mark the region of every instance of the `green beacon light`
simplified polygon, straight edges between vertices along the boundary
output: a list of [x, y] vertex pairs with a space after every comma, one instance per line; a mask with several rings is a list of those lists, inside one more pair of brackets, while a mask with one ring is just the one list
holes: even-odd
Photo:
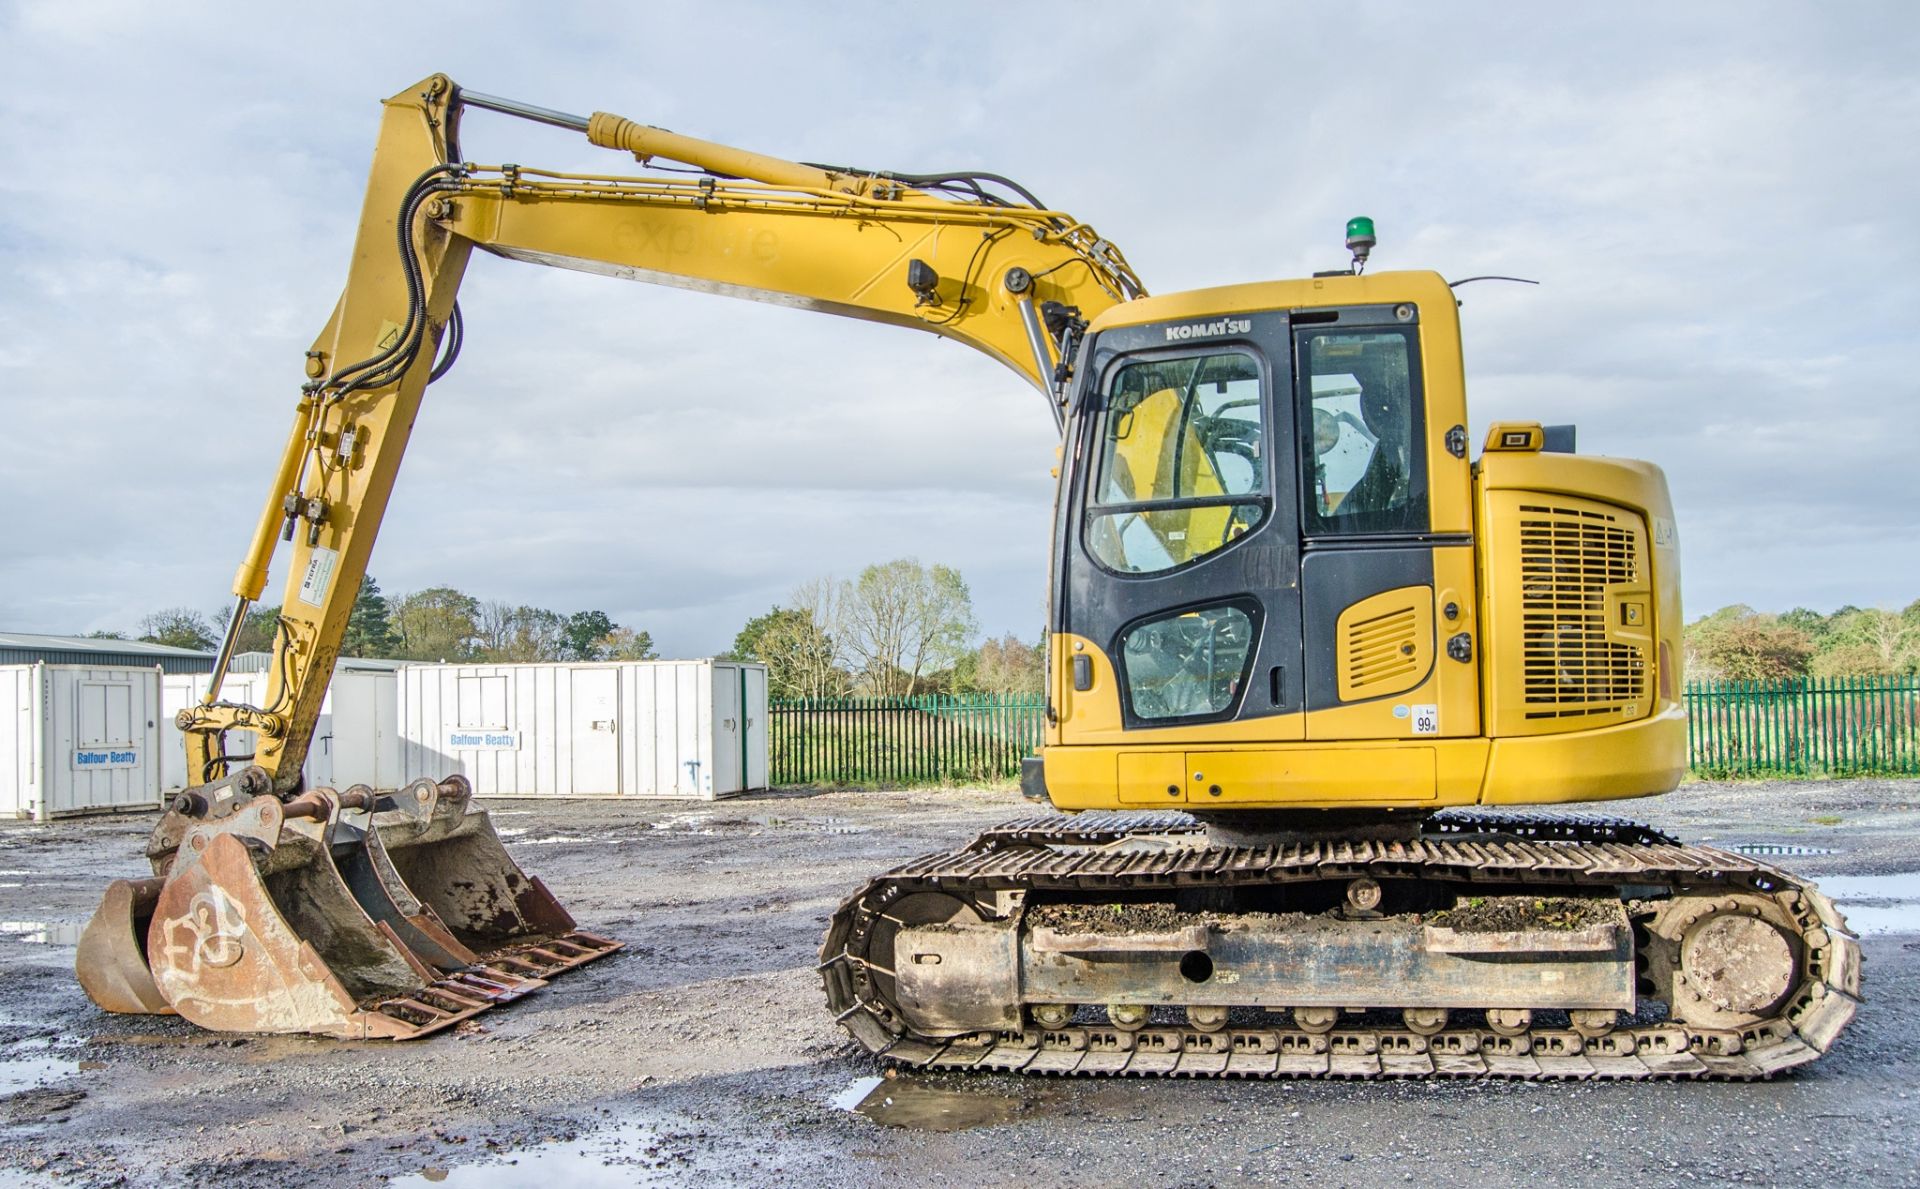
[[1377, 242], [1373, 220], [1369, 217], [1359, 216], [1350, 219], [1346, 225], [1346, 246], [1352, 254], [1355, 274], [1363, 272], [1371, 250]]

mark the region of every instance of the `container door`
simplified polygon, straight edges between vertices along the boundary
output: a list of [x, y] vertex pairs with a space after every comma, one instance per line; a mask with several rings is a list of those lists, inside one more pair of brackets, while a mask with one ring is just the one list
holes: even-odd
[[761, 790], [768, 788], [768, 709], [767, 670], [754, 666], [743, 666], [741, 670], [744, 702], [743, 708], [745, 727], [744, 743], [745, 753], [745, 778], [743, 787], [748, 790]]
[[378, 788], [373, 741], [376, 735], [377, 704], [374, 689], [376, 678], [371, 674], [336, 671], [327, 696], [331, 704], [328, 726], [328, 768], [324, 779], [316, 764], [309, 762], [309, 779], [339, 789], [362, 783]]
[[743, 752], [745, 729], [741, 681], [742, 669], [737, 666], [715, 665], [713, 669], [713, 795], [722, 796], [740, 791], [744, 774]]
[[39, 783], [39, 764], [35, 746], [43, 726], [35, 697], [35, 684], [40, 672], [32, 666], [0, 666], [0, 814], [25, 816], [30, 813]]
[[198, 674], [167, 674], [163, 679], [161, 714], [161, 753], [159, 757], [161, 787], [166, 791], [184, 788], [191, 782], [187, 781], [183, 734], [175, 724], [175, 717], [181, 711], [197, 703], [205, 688], [207, 676]]
[[[524, 729], [510, 711], [509, 678], [505, 673], [452, 669], [440, 671], [441, 716], [436, 726], [445, 725], [445, 747], [454, 762], [447, 766], [468, 776], [478, 796], [526, 795], [543, 790], [519, 788], [517, 759]], [[447, 716], [443, 703], [451, 685], [453, 713]], [[438, 778], [445, 773], [430, 771], [423, 774]], [[429, 764], [439, 758], [428, 754]]]
[[312, 743], [303, 770], [307, 787], [343, 788], [351, 784], [351, 780], [342, 775], [340, 753], [343, 731], [339, 717], [334, 708], [334, 688], [338, 681], [338, 674], [324, 696], [322, 711], [316, 721]]
[[397, 788], [402, 782], [402, 743], [399, 727], [398, 697], [399, 693], [398, 674], [383, 673], [373, 676], [370, 682], [374, 722], [370, 738], [372, 764], [369, 782], [376, 789]]
[[676, 758], [676, 776], [670, 796], [703, 800], [712, 796], [713, 780], [710, 747], [712, 737], [712, 702], [703, 691], [703, 682], [710, 691], [711, 676], [706, 665], [695, 662], [681, 662], [670, 665], [673, 693], [673, 711], [670, 723], [662, 723], [662, 735], [671, 730], [672, 752]]
[[52, 791], [42, 811], [56, 813], [142, 803], [149, 754], [141, 745], [146, 734], [147, 707], [143, 689], [137, 689], [133, 678], [108, 679], [89, 674], [74, 675], [68, 752], [69, 779]]
[[618, 795], [621, 791], [618, 748], [619, 734], [618, 669], [610, 668], [577, 668], [569, 671], [572, 709], [572, 791], [574, 795], [595, 796]]

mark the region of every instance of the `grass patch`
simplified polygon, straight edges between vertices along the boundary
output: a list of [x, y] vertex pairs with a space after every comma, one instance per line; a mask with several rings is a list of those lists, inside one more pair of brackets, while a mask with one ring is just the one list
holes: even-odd
[[1807, 819], [1814, 824], [1824, 826], [1837, 826], [1843, 823], [1843, 817], [1835, 814], [1824, 814], [1811, 817]]

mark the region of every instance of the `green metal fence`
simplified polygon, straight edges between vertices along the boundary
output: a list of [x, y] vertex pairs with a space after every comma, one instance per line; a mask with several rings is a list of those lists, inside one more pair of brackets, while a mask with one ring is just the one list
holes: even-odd
[[1910, 676], [1787, 680], [1779, 682], [1689, 682], [1685, 695], [1690, 719], [1690, 766], [1698, 776], [1920, 775], [1920, 678]]
[[[1003, 779], [1017, 776], [1021, 757], [1035, 753], [1040, 743], [1046, 704], [1040, 696], [972, 695], [772, 701], [770, 708], [770, 762], [774, 785], [869, 784], [898, 786]], [[1779, 682], [1691, 682], [1684, 693], [1690, 721], [1689, 764], [1697, 776], [1920, 775], [1920, 677], [1801, 679]]]
[[847, 698], [812, 700], [773, 700], [770, 705], [770, 766], [773, 785], [845, 784], [913, 785], [1001, 779], [1017, 776], [1021, 758], [1038, 751], [1046, 706], [1041, 696], [962, 695], [903, 698]]

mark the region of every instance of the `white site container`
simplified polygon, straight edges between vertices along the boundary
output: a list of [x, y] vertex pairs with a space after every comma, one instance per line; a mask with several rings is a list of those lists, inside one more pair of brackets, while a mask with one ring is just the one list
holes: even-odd
[[[345, 788], [361, 783], [377, 789], [393, 789], [403, 784], [397, 709], [398, 676], [390, 667], [360, 669], [350, 658], [337, 664], [324, 700], [304, 770], [307, 787]], [[169, 792], [188, 785], [183, 738], [173, 721], [178, 711], [199, 702], [209, 679], [208, 674], [178, 674], [165, 676], [162, 787]], [[222, 698], [247, 705], [264, 706], [268, 682], [266, 672], [230, 673], [222, 683]], [[254, 733], [234, 730], [226, 735], [226, 750], [235, 756], [254, 751]]]
[[585, 663], [411, 665], [401, 673], [399, 702], [404, 774], [408, 780], [463, 773], [482, 796], [643, 797], [709, 800], [767, 786], [767, 673], [762, 664], [707, 660]]
[[158, 668], [38, 664], [0, 666], [0, 815], [47, 820], [54, 817], [96, 812], [156, 808], [160, 803], [162, 673]]

